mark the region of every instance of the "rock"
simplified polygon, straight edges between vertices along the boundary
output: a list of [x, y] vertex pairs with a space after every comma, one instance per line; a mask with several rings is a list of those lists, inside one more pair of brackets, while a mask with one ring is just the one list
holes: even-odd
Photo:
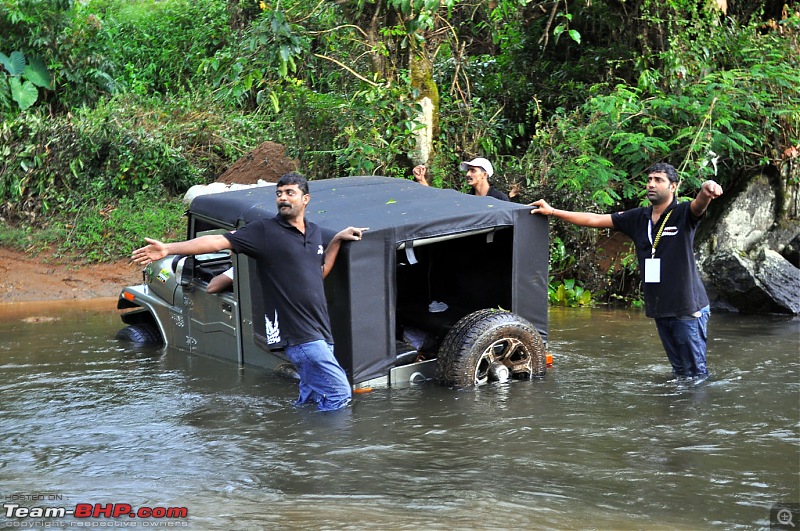
[[[729, 303], [740, 312], [756, 314], [765, 313], [800, 313], [800, 272], [774, 251], [764, 251], [757, 261], [736, 253], [728, 251], [715, 255], [711, 260], [711, 268], [712, 272], [710, 276], [717, 293], [722, 294], [724, 300], [722, 304]], [[714, 300], [715, 309], [719, 309], [718, 300]]]
[[726, 208], [725, 213], [717, 222], [714, 229], [714, 239], [721, 250], [735, 250], [747, 253], [761, 243], [775, 224], [775, 216], [776, 194], [766, 177], [762, 175], [754, 179], [743, 193], [739, 194]]
[[768, 249], [761, 251], [756, 262], [756, 277], [764, 287], [764, 289], [780, 308], [779, 313], [785, 313], [800, 314], [800, 270], [778, 253]]
[[782, 223], [781, 225], [773, 229], [769, 234], [766, 240], [767, 247], [778, 252], [795, 267], [800, 267], [800, 224], [794, 223]]
[[796, 267], [800, 268], [800, 234], [796, 235], [781, 251], [782, 256], [785, 258]]
[[732, 310], [744, 313], [783, 313], [800, 314], [800, 270], [797, 265], [800, 260], [800, 222], [787, 216], [779, 222], [776, 218], [777, 193], [770, 181], [765, 175], [758, 175], [748, 185], [745, 190], [728, 203], [713, 228], [710, 235], [698, 249], [698, 261], [712, 304], [716, 310]]

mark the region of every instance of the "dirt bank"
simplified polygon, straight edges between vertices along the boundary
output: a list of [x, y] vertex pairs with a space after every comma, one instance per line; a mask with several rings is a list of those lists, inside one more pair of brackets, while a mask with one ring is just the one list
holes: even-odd
[[32, 256], [23, 252], [0, 247], [0, 303], [35, 301], [48, 301], [110, 297], [117, 297], [122, 287], [135, 283], [141, 283], [141, 268], [127, 260], [101, 264], [82, 265], [57, 259], [47, 254]]

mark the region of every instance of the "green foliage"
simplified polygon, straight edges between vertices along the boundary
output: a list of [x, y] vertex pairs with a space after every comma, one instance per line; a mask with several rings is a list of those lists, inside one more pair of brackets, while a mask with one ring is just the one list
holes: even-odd
[[228, 39], [235, 37], [228, 27], [229, 18], [226, 3], [218, 0], [147, 0], [139, 2], [108, 2], [108, 6], [103, 10], [104, 28], [101, 40], [108, 58], [114, 65], [115, 84], [139, 95], [156, 93], [167, 94], [194, 89], [194, 80], [197, 72], [205, 61], [227, 44]]
[[36, 230], [30, 225], [15, 226], [0, 224], [0, 245], [36, 254], [41, 251], [50, 250], [58, 257], [66, 257], [84, 262], [112, 261], [131, 254], [133, 249], [141, 245], [145, 235], [159, 234], [168, 239], [181, 238], [185, 232], [184, 205], [165, 197], [139, 192], [132, 197], [98, 205], [93, 202], [80, 205], [61, 212], [58, 217], [51, 219], [40, 229]]
[[56, 231], [50, 230], [46, 231], [34, 229], [31, 225], [11, 225], [3, 223], [0, 226], [0, 246], [24, 251], [31, 254], [35, 255], [42, 251], [49, 249], [57, 242], [60, 236]]
[[594, 302], [592, 298], [592, 293], [584, 288], [577, 282], [573, 279], [567, 279], [562, 282], [553, 282], [552, 277], [548, 287], [548, 299], [550, 304], [569, 307], [588, 306], [592, 306]]
[[131, 252], [142, 244], [144, 236], [157, 234], [169, 239], [182, 237], [185, 232], [184, 205], [163, 196], [141, 191], [128, 198], [123, 198], [116, 202], [99, 206], [93, 203], [77, 206], [65, 212], [61, 220], [51, 224], [50, 230], [62, 235], [57, 245], [57, 253], [72, 256], [79, 256], [90, 262], [115, 260], [122, 256], [129, 256]]
[[584, 288], [582, 284], [574, 279], [563, 279], [563, 275], [569, 272], [575, 263], [575, 257], [570, 253], [562, 239], [557, 236], [550, 239], [550, 274], [548, 288], [548, 299], [551, 305], [558, 305], [571, 307], [582, 306], [592, 306], [594, 302], [591, 291]]
[[572, 14], [566, 13], [561, 13], [559, 16], [560, 21], [553, 30], [553, 34], [556, 44], [561, 36], [565, 31], [572, 40], [579, 44], [581, 43], [581, 37], [580, 32], [574, 29], [569, 29], [569, 24], [572, 20]]
[[111, 99], [93, 108], [78, 109], [73, 116], [52, 119], [42, 114], [28, 113], [2, 125], [0, 137], [5, 163], [0, 179], [0, 196], [3, 206], [3, 214], [15, 218], [26, 212], [29, 218], [48, 211], [52, 207], [69, 208], [87, 201], [105, 202], [112, 198], [129, 197], [139, 191], [148, 190], [164, 195], [181, 194], [190, 186], [202, 181], [204, 168], [199, 165], [209, 163], [202, 158], [211, 154], [198, 151], [198, 143], [214, 140], [213, 133], [205, 129], [202, 115], [193, 110], [175, 108], [168, 127], [162, 126], [164, 108], [156, 113], [148, 106], [132, 100]]
[[575, 256], [569, 252], [562, 238], [555, 236], [550, 239], [549, 250], [550, 248], [550, 272], [554, 277], [558, 277], [570, 269], [575, 264]]
[[[108, 72], [111, 66], [102, 55], [103, 49], [97, 45], [103, 30], [101, 19], [88, 11], [87, 3], [68, 0], [5, 0], [0, 11], [0, 31], [4, 38], [4, 47], [19, 51], [29, 58], [31, 66], [36, 72], [28, 78], [32, 83], [35, 75], [41, 86], [53, 91], [47, 93], [47, 103], [50, 108], [65, 112], [74, 106], [93, 103], [100, 94], [113, 90], [113, 84]], [[7, 109], [2, 108], [2, 95], [0, 95], [0, 110], [3, 116], [9, 116]], [[45, 104], [44, 99], [38, 98], [38, 104]]]
[[0, 73], [0, 104], [7, 103], [0, 108], [4, 111], [11, 111], [7, 105], [9, 97], [17, 103], [19, 110], [24, 111], [33, 105], [39, 97], [38, 87], [52, 90], [52, 77], [41, 59], [35, 57], [28, 60], [22, 51], [12, 51], [9, 57], [0, 51], [0, 62], [5, 69], [7, 74]]
[[[540, 128], [528, 154], [533, 175], [539, 175], [539, 183], [551, 182], [556, 189], [590, 193], [592, 201], [600, 205], [630, 204], [630, 200], [641, 196], [643, 189], [639, 176], [650, 163], [659, 160], [671, 161], [680, 170], [684, 190], [692, 191], [704, 180], [715, 175], [715, 167], [708, 162], [715, 156], [729, 164], [752, 166], [781, 158], [775, 146], [797, 143], [797, 124], [800, 117], [800, 89], [797, 65], [786, 60], [784, 45], [778, 38], [758, 35], [753, 27], [748, 36], [757, 47], [726, 47], [737, 49], [736, 68], [721, 70], [713, 68], [698, 69], [695, 73], [687, 69], [673, 92], [662, 89], [666, 74], [656, 71], [644, 71], [638, 87], [619, 85], [608, 91], [597, 85], [596, 94], [574, 111], [559, 110]], [[724, 185], [728, 184], [729, 172], [715, 176]], [[740, 35], [724, 32], [723, 36], [742, 39]], [[670, 51], [669, 65], [679, 59]]]
[[376, 175], [403, 176], [408, 170], [401, 165], [401, 159], [411, 150], [414, 140], [412, 133], [418, 125], [411, 118], [417, 114], [417, 106], [403, 97], [408, 89], [391, 85], [380, 85], [362, 88], [346, 98], [330, 94], [321, 94], [309, 90], [302, 85], [297, 85], [283, 95], [285, 112], [295, 117], [293, 143], [297, 148], [297, 155], [306, 162], [310, 176], [315, 178], [336, 177], [346, 175]]
[[308, 50], [311, 40], [304, 28], [292, 23], [287, 17], [285, 11], [279, 6], [274, 9], [264, 4], [262, 13], [256, 16], [253, 24], [244, 31], [241, 39], [202, 60], [197, 71], [208, 80], [217, 92], [218, 99], [239, 106], [252, 107], [267, 102], [273, 106], [275, 112], [281, 112], [277, 94], [272, 90], [279, 90], [280, 82], [297, 71], [297, 63]]

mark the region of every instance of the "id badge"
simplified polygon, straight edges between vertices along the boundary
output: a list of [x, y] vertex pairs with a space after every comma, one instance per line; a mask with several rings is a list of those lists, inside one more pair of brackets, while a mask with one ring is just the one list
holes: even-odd
[[652, 258], [650, 259], [646, 259], [645, 262], [644, 283], [660, 283], [660, 259]]

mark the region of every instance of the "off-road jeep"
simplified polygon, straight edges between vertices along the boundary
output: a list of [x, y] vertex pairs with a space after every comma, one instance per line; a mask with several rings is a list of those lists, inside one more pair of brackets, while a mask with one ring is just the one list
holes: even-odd
[[[307, 218], [321, 226], [327, 239], [346, 226], [369, 227], [361, 241], [344, 243], [325, 285], [337, 357], [355, 388], [403, 384], [435, 378], [448, 385], [463, 386], [510, 378], [528, 379], [545, 375], [545, 342], [547, 336], [548, 224], [545, 217], [532, 216], [524, 205], [423, 186], [408, 180], [383, 177], [348, 177], [309, 182], [311, 200], [306, 211]], [[253, 258], [222, 252], [195, 256], [169, 256], [144, 268], [144, 284], [122, 288], [118, 304], [125, 327], [117, 337], [136, 342], [160, 342], [172, 348], [229, 360], [237, 364], [282, 370], [288, 365], [282, 352], [267, 349], [260, 287]], [[188, 238], [236, 229], [252, 221], [277, 214], [273, 187], [260, 187], [195, 197], [188, 211]], [[221, 294], [206, 293], [207, 282], [233, 265], [234, 290]]]

